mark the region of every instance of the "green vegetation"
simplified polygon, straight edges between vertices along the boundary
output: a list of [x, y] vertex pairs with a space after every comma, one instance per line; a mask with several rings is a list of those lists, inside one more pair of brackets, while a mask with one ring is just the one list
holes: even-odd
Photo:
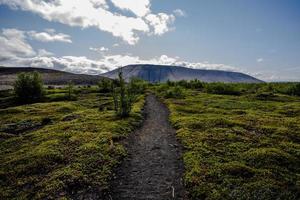
[[[70, 199], [85, 193], [94, 194], [99, 194], [108, 188], [108, 182], [112, 175], [112, 169], [127, 152], [120, 142], [139, 125], [142, 119], [141, 110], [144, 103], [143, 95], [139, 95], [133, 103], [130, 115], [123, 119], [116, 116], [113, 107], [113, 98], [108, 93], [99, 93], [97, 86], [83, 87], [76, 87], [72, 88], [74, 94], [77, 94], [78, 99], [73, 101], [64, 101], [69, 94], [69, 87], [59, 89], [51, 88], [46, 91], [45, 102], [9, 107], [0, 110], [0, 199]], [[8, 93], [2, 95], [12, 95]]]
[[115, 81], [112, 82], [112, 93], [114, 105], [114, 109], [117, 114], [117, 116], [122, 117], [120, 118], [128, 117], [131, 111], [133, 103], [136, 99], [137, 95], [140, 94], [144, 93], [145, 87], [144, 82], [137, 79], [132, 79], [129, 84], [126, 84], [121, 71], [119, 73], [119, 79]]
[[[153, 85], [149, 88], [166, 102], [171, 112], [170, 120], [177, 131], [177, 135], [184, 147], [185, 183], [191, 199], [300, 199], [300, 114], [299, 83], [261, 83], [257, 84], [229, 83], [203, 83], [199, 80], [174, 82], [170, 81], [164, 84]], [[6, 102], [13, 100], [14, 96], [11, 91], [0, 92], [0, 149], [0, 199], [70, 199], [86, 193], [99, 194], [107, 189], [113, 168], [127, 152], [121, 142], [142, 122], [141, 110], [144, 104], [144, 95], [150, 85], [141, 80], [133, 79], [126, 85], [121, 73], [118, 80], [103, 79], [95, 86], [76, 87], [71, 84], [63, 88], [48, 87], [44, 92], [38, 75], [20, 75], [15, 87], [15, 91], [20, 90], [19, 100], [24, 101], [22, 90], [43, 92], [30, 93], [30, 104], [18, 106]], [[32, 89], [29, 82], [35, 82]], [[44, 94], [42, 100], [40, 94]]]
[[[183, 158], [186, 170], [184, 178], [191, 199], [300, 199], [300, 193], [300, 101], [295, 92], [290, 92], [290, 88], [298, 88], [300, 84], [290, 83], [235, 84], [225, 84], [221, 83], [203, 84], [203, 88], [197, 89], [184, 89], [184, 98], [177, 99], [175, 95], [165, 97], [169, 90], [173, 90], [179, 83], [157, 85], [152, 87], [160, 97], [164, 99], [171, 112], [170, 119], [173, 125], [177, 130], [177, 136], [181, 141], [185, 149]], [[189, 83], [185, 84], [181, 87], [190, 88]]]
[[288, 94], [296, 96], [300, 96], [300, 83], [296, 84], [295, 84], [291, 86], [290, 87], [287, 92]]
[[101, 93], [107, 93], [111, 92], [112, 86], [112, 81], [106, 78], [102, 78], [98, 83], [99, 91]]
[[41, 77], [39, 73], [38, 72], [34, 72], [32, 73], [22, 73], [18, 74], [17, 79], [14, 85], [14, 90], [16, 97], [17, 101], [21, 103], [26, 103], [35, 102], [39, 100], [43, 97], [43, 85]]
[[76, 100], [76, 97], [74, 93], [74, 84], [71, 82], [69, 82], [66, 88], [67, 90], [67, 95], [66, 99], [71, 100]]
[[136, 78], [131, 78], [129, 82], [128, 87], [129, 92], [133, 94], [134, 95], [144, 94], [148, 86], [148, 83], [146, 81]]

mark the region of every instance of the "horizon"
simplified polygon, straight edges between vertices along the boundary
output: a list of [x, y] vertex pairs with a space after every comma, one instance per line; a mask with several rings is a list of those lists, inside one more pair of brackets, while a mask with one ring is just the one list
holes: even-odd
[[5, 68], [24, 68], [41, 69], [52, 70], [61, 72], [65, 72], [73, 74], [81, 75], [100, 76], [106, 73], [122, 68], [130, 66], [153, 65], [151, 66], [160, 67], [180, 67], [189, 69], [200, 70], [214, 71], [229, 72], [245, 74], [251, 77], [259, 80], [264, 82], [275, 83], [295, 83], [300, 82], [300, 81], [283, 81], [285, 80], [277, 81], [265, 81], [258, 78], [252, 75], [242, 72], [237, 71], [233, 71], [218, 69], [210, 69], [192, 68], [183, 66], [173, 65], [152, 64], [151, 64], [128, 64], [130, 65], [120, 66], [115, 68], [109, 71], [104, 72], [99, 74], [93, 74], [76, 72], [72, 72], [59, 69], [56, 69], [44, 67], [32, 67], [20, 66], [18, 67], [14, 66], [10, 67], [8, 66], [4, 66], [0, 65], [0, 67]]
[[244, 73], [267, 82], [283, 82], [300, 81], [300, 33], [299, 14], [300, 2], [295, 0], [279, 1], [268, 0], [247, 2], [235, 0], [227, 1], [201, 1], [193, 0], [188, 3], [176, 0], [162, 2], [155, 0], [128, 0], [124, 1], [116, 0], [62, 1], [58, 0], [48, 1], [42, 1], [0, 0], [0, 65], [11, 67], [19, 66], [52, 69], [80, 74], [101, 74], [121, 66], [136, 64], [150, 64], [189, 67], [190, 68], [229, 71]]

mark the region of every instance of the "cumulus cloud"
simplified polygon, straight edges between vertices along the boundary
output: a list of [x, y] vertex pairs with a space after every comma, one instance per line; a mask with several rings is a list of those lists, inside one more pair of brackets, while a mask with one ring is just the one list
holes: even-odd
[[[158, 13], [159, 14], [152, 13], [151, 8], [150, 0], [111, 0], [112, 4], [113, 5], [121, 10], [127, 10], [134, 14], [134, 16], [128, 16], [121, 12], [112, 11], [107, 3], [107, 0], [25, 0], [0, 0], [0, 4], [4, 4], [13, 9], [20, 9], [34, 13], [49, 21], [53, 21], [72, 26], [77, 26], [82, 28], [95, 27], [103, 31], [110, 32], [113, 36], [121, 38], [129, 44], [132, 45], [136, 44], [140, 38], [139, 33], [146, 33], [149, 35], [161, 35], [171, 30], [169, 26], [174, 22], [175, 18], [174, 14]], [[44, 38], [46, 37], [44, 33]]]
[[24, 31], [16, 29], [3, 29], [0, 33], [0, 61], [8, 61], [17, 60], [21, 58], [30, 58], [30, 60], [33, 56], [42, 57], [46, 57], [53, 56], [54, 54], [44, 49], [40, 49], [36, 52], [28, 42], [27, 39], [29, 38], [45, 42], [54, 41], [71, 42], [68, 35], [60, 33], [56, 34], [54, 29], [47, 29], [46, 32], [39, 33], [35, 31]]
[[38, 56], [43, 57], [49, 57], [54, 55], [55, 54], [44, 49], [39, 49], [38, 52]]
[[186, 15], [185, 11], [184, 11], [180, 9], [175, 9], [173, 12], [176, 16], [181, 17], [185, 17]]
[[89, 50], [99, 53], [102, 53], [108, 51], [109, 49], [105, 47], [101, 47], [97, 48], [93, 47], [90, 47]]
[[[161, 35], [169, 31], [170, 31], [170, 29], [169, 24], [173, 23], [175, 19], [175, 16], [173, 15], [168, 15], [164, 13], [160, 13], [156, 14], [150, 14], [145, 17], [146, 21], [153, 27], [153, 33], [157, 35]], [[151, 32], [150, 33], [151, 35]]]
[[54, 29], [46, 29], [46, 32], [42, 32], [30, 31], [26, 33], [30, 36], [31, 40], [32, 39], [43, 42], [59, 42], [72, 43], [71, 36], [63, 33], [56, 33]]
[[83, 56], [64, 56], [60, 57], [50, 56], [34, 56], [36, 57], [28, 58], [24, 58], [18, 57], [12, 58], [9, 60], [4, 61], [0, 61], [0, 64], [9, 67], [19, 66], [44, 68], [53, 69], [64, 71], [81, 74], [98, 74], [103, 73], [109, 70], [111, 70], [100, 60], [96, 60], [88, 59], [87, 57]]
[[183, 66], [196, 69], [211, 69], [220, 70], [235, 71], [239, 71], [237, 67], [221, 64], [213, 64], [205, 62], [190, 62], [184, 61], [177, 57], [170, 57], [166, 55], [161, 56], [148, 59], [144, 59], [137, 56], [115, 54], [117, 55], [103, 55], [103, 57], [99, 59], [95, 60], [90, 59], [84, 56], [68, 56], [56, 57], [52, 55], [45, 54], [44, 56], [39, 53], [39, 55], [31, 58], [27, 58], [15, 57], [11, 59], [4, 62], [0, 62], [0, 64], [7, 66], [17, 66], [40, 67], [61, 70], [76, 73], [96, 74], [100, 74], [114, 69], [118, 67], [127, 65], [132, 64], [147, 64], [168, 65]]
[[137, 56], [125, 55], [107, 55], [107, 56], [102, 57], [101, 62], [106, 63], [107, 66], [112, 69], [118, 66], [122, 66], [132, 64], [148, 64], [165, 65], [182, 66], [195, 69], [209, 69], [220, 70], [235, 71], [239, 71], [239, 68], [233, 66], [222, 64], [216, 64], [205, 62], [190, 62], [182, 60], [178, 57], [172, 57], [165, 55], [163, 55], [149, 59], [143, 59]]
[[119, 8], [124, 10], [128, 10], [130, 11], [137, 16], [142, 17], [151, 12], [150, 9], [150, 0], [115, 0], [111, 0], [114, 5]]
[[[15, 29], [3, 29], [0, 35], [0, 65], [10, 66], [40, 67], [68, 71], [76, 73], [99, 74], [116, 68], [117, 67], [132, 64], [149, 64], [172, 65], [183, 66], [198, 69], [212, 69], [236, 71], [238, 70], [238, 68], [222, 64], [213, 64], [205, 62], [190, 62], [182, 60], [178, 57], [172, 57], [165, 55], [148, 59], [143, 59], [138, 56], [115, 54], [117, 55], [102, 54], [101, 59], [93, 60], [83, 56], [65, 56], [57, 57], [52, 53], [44, 49], [39, 49], [36, 53], [26, 40], [26, 32]], [[98, 52], [105, 52], [109, 50], [105, 47], [98, 47], [100, 48], [91, 47], [90, 50]]]
[[0, 59], [1, 61], [8, 60], [14, 57], [28, 57], [33, 56], [36, 54], [32, 47], [28, 44], [26, 40], [26, 36], [24, 32], [16, 29], [2, 29], [2, 31], [0, 34]]

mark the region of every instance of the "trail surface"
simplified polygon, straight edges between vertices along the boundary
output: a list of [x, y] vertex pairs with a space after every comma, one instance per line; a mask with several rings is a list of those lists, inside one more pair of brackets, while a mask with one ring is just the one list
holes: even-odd
[[127, 146], [128, 151], [128, 155], [116, 171], [116, 177], [113, 181], [111, 190], [112, 198], [114, 200], [137, 200], [141, 199], [146, 200], [154, 199], [157, 200], [180, 199], [185, 199], [185, 191], [182, 183], [183, 165], [181, 158], [181, 149], [175, 135], [175, 131], [171, 126], [168, 120], [169, 112], [165, 105], [158, 101], [154, 95], [151, 94], [146, 97], [145, 114], [146, 114], [144, 124], [135, 133], [130, 136]]

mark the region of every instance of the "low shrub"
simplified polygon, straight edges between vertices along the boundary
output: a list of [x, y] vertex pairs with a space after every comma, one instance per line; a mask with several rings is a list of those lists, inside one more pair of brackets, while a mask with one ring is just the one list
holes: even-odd
[[261, 92], [257, 94], [254, 96], [258, 99], [263, 100], [270, 100], [274, 98], [275, 96], [273, 92]]
[[219, 83], [209, 83], [205, 85], [205, 88], [208, 93], [216, 94], [229, 95], [240, 95], [241, 93], [238, 88], [238, 87], [233, 84]]
[[182, 87], [178, 86], [174, 86], [176, 87], [173, 87], [169, 89], [166, 91], [165, 92], [164, 97], [167, 98], [183, 98], [184, 96]]
[[294, 84], [289, 87], [287, 91], [288, 94], [291, 95], [296, 96], [300, 96], [300, 83], [296, 83], [298, 84]]
[[99, 91], [101, 93], [107, 93], [111, 92], [111, 90], [112, 86], [111, 88], [112, 81], [106, 78], [102, 78], [98, 83]]
[[203, 89], [204, 87], [204, 83], [197, 79], [193, 79], [195, 80], [185, 81], [187, 80], [181, 80], [177, 82], [173, 82], [168, 80], [167, 83], [168, 86], [180, 86], [184, 88], [191, 89]]
[[131, 78], [131, 79], [128, 85], [128, 89], [129, 89], [131, 93], [135, 95], [142, 94], [144, 93], [147, 87], [147, 82], [141, 79], [137, 78]]
[[38, 72], [35, 72], [31, 73], [22, 73], [18, 74], [17, 79], [14, 84], [14, 91], [17, 101], [21, 103], [26, 103], [35, 102], [39, 100], [43, 97], [44, 93], [43, 84], [40, 74]]

